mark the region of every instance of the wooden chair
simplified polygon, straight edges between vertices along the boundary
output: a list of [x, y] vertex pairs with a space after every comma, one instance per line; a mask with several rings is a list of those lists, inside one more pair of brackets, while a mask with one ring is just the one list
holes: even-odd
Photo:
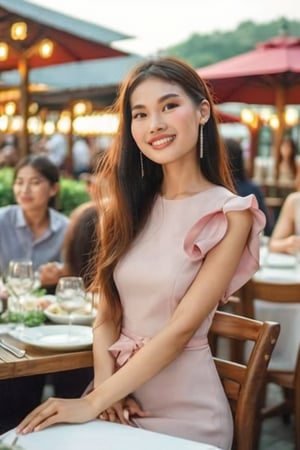
[[259, 413], [262, 405], [263, 395], [266, 380], [268, 363], [279, 334], [280, 325], [274, 322], [262, 322], [226, 312], [216, 311], [208, 337], [216, 336], [224, 338], [235, 339], [239, 341], [252, 341], [254, 344], [247, 364], [240, 364], [225, 358], [214, 356], [215, 362], [233, 413], [234, 423], [234, 444], [233, 448], [237, 450], [257, 450], [260, 427]]
[[[296, 361], [294, 370], [290, 370], [268, 369], [267, 379], [267, 383], [274, 383], [282, 388], [284, 399], [279, 403], [262, 409], [262, 418], [272, 417], [276, 415], [281, 415], [284, 421], [287, 422], [291, 414], [294, 414], [295, 420], [295, 449], [300, 450], [300, 345]], [[252, 279], [242, 288], [241, 293], [243, 312], [247, 317], [255, 318], [254, 300], [257, 299], [272, 303], [300, 303], [300, 285], [296, 283], [277, 283], [258, 281]]]

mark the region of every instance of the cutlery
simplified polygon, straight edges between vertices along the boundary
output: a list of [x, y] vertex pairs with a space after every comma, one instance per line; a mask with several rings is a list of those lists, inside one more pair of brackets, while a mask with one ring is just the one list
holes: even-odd
[[7, 342], [3, 339], [0, 339], [0, 347], [1, 347], [5, 350], [11, 353], [15, 356], [19, 358], [21, 358], [25, 356], [26, 352], [26, 350], [19, 349], [19, 348]]

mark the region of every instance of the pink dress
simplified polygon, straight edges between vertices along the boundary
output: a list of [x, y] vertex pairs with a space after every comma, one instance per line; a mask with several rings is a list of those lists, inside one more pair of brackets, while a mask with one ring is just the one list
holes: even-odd
[[[244, 198], [236, 196], [223, 187], [215, 186], [205, 191], [189, 197], [177, 200], [167, 200], [157, 196], [151, 214], [145, 226], [117, 266], [114, 274], [123, 309], [123, 329], [119, 339], [110, 349], [121, 367], [129, 358], [168, 323], [177, 305], [193, 281], [208, 251], [220, 241], [226, 232], [227, 226], [226, 211], [251, 209], [253, 213], [253, 223], [252, 232], [238, 268], [225, 293], [224, 298], [229, 296], [247, 281], [258, 268], [258, 234], [263, 229], [265, 221], [264, 215], [258, 209], [256, 199], [252, 194]], [[214, 310], [204, 321], [179, 357], [133, 394], [145, 410], [152, 415], [146, 418], [137, 418], [134, 423], [139, 427], [210, 444], [226, 450], [231, 448], [233, 428], [231, 412], [211, 355], [207, 340], [207, 334], [214, 314]]]

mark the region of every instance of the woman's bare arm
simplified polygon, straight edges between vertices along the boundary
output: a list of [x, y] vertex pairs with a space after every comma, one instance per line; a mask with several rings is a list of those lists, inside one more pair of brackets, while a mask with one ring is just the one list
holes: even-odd
[[269, 248], [271, 252], [288, 253], [293, 254], [300, 250], [300, 236], [296, 236], [295, 231], [295, 202], [300, 200], [300, 193], [291, 193], [286, 199], [283, 205], [278, 219], [269, 242]]

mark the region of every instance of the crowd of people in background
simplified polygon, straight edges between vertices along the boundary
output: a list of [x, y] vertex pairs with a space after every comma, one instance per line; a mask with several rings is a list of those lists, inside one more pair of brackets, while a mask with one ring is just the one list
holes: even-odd
[[[95, 161], [100, 153], [106, 149], [110, 144], [112, 138], [108, 137], [95, 137], [73, 136], [71, 146], [71, 153], [72, 159], [70, 162], [68, 136], [58, 132], [54, 132], [51, 136], [44, 136], [32, 139], [30, 143], [29, 154], [42, 154], [48, 157], [55, 165], [59, 169], [60, 174], [77, 179], [80, 179], [82, 175], [92, 172]], [[20, 157], [18, 137], [10, 134], [0, 136], [0, 167], [15, 167]]]

